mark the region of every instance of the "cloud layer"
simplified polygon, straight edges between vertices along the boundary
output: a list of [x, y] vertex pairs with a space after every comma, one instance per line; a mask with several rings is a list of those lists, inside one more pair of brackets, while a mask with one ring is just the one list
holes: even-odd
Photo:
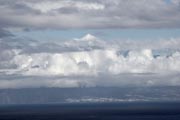
[[180, 72], [180, 67], [179, 69], [180, 63], [180, 52], [173, 53], [171, 56], [156, 56], [158, 57], [153, 56], [152, 51], [148, 49], [144, 49], [146, 50], [137, 51], [133, 51], [133, 50], [126, 53], [127, 55], [118, 54], [116, 50], [102, 50], [82, 51], [78, 52], [60, 53], [37, 53], [29, 55], [27, 54], [16, 55], [11, 61], [12, 64], [16, 66], [19, 71], [22, 71], [23, 74], [34, 75], [41, 75], [39, 74], [46, 75], [48, 71], [48, 75], [64, 75], [62, 76], [71, 75], [95, 75], [99, 73], [119, 74], [120, 73], [149, 73], [172, 72]]
[[180, 1], [178, 0], [169, 0], [169, 2], [166, 0], [155, 0], [151, 1], [147, 0], [90, 0], [37, 0], [39, 1], [31, 0], [14, 0], [13, 2], [10, 0], [0, 0], [0, 27], [7, 28], [28, 28], [39, 29], [43, 28], [52, 29], [82, 28], [180, 28], [180, 21], [179, 23], [180, 16], [180, 11], [179, 13]]
[[0, 88], [11, 88], [34, 87], [66, 87], [97, 86], [145, 86], [162, 85], [169, 86], [180, 85], [180, 49], [177, 47], [180, 43], [178, 39], [160, 40], [150, 44], [149, 41], [137, 42], [139, 41], [124, 41], [120, 42], [114, 41], [104, 41], [92, 35], [88, 34], [80, 39], [76, 39], [57, 44], [55, 43], [39, 43], [35, 41], [27, 41], [12, 39], [1, 39], [0, 42], [2, 46], [0, 48]]

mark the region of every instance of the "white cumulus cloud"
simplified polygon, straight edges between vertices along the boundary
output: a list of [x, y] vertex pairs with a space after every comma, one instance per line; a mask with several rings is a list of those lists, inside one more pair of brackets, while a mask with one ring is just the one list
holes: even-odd
[[140, 42], [136, 41], [124, 41], [120, 42], [112, 41], [104, 41], [92, 35], [88, 34], [81, 38], [57, 44], [53, 43], [51, 47], [49, 43], [49, 46], [44, 43], [42, 44], [34, 41], [32, 45], [28, 44], [27, 46], [20, 41], [10, 40], [5, 42], [1, 39], [0, 43], [6, 45], [6, 47], [1, 47], [0, 56], [0, 88], [5, 88], [38, 87], [69, 87], [92, 86], [115, 86], [130, 85], [141, 86], [148, 85], [146, 86], [161, 85], [180, 85], [179, 72], [180, 74], [180, 52], [178, 48], [179, 40], [175, 39], [160, 40], [155, 42], [151, 44], [147, 41]]

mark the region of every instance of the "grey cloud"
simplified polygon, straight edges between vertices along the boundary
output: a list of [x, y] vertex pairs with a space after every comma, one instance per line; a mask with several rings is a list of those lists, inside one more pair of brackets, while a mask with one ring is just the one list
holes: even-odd
[[12, 33], [6, 30], [2, 29], [0, 29], [0, 38], [9, 37], [10, 37], [14, 36]]
[[71, 7], [73, 8], [64, 7], [59, 9], [58, 8], [58, 12], [64, 14], [71, 14], [79, 12], [79, 10], [75, 8]]
[[9, 0], [2, 0], [0, 3], [0, 16], [1, 14], [0, 22], [0, 26], [4, 28], [18, 27], [21, 28], [33, 28], [37, 29], [40, 28], [55, 29], [78, 28], [180, 28], [180, 21], [179, 23], [180, 16], [180, 9], [179, 0], [175, 0], [169, 3], [165, 2], [165, 0], [151, 0], [153, 1], [145, 0], [85, 0], [43, 0], [39, 1], [29, 0], [28, 1], [24, 0], [15, 0], [12, 2]]
[[[86, 87], [95, 86], [157, 86], [155, 85], [165, 86], [169, 85], [176, 86], [180, 85], [179, 75], [180, 71], [179, 67], [180, 65], [180, 51], [179, 47], [180, 43], [179, 39], [163, 40], [156, 41], [150, 44], [150, 41], [144, 41], [140, 42], [136, 41], [115, 41], [104, 41], [89, 34], [84, 37], [60, 43], [41, 43], [36, 41], [20, 39], [10, 38], [9, 37], [0, 39], [0, 89], [5, 88], [15, 88], [38, 87], [73, 87], [88, 86]], [[164, 52], [165, 49], [169, 50], [172, 49], [171, 53]]]

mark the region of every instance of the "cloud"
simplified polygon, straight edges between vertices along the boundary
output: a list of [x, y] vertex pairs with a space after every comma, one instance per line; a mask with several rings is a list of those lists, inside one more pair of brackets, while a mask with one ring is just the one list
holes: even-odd
[[170, 56], [162, 56], [154, 57], [151, 50], [149, 49], [144, 49], [146, 50], [136, 51], [129, 51], [125, 57], [121, 54], [118, 55], [116, 50], [95, 50], [82, 52], [82, 51], [78, 52], [58, 53], [53, 54], [53, 53], [48, 54], [46, 53], [40, 53], [29, 55], [18, 55], [13, 58], [12, 61], [17, 67], [22, 74], [33, 75], [60, 75], [64, 76], [73, 75], [91, 76], [100, 74], [101, 73], [113, 74], [130, 73], [149, 73], [176, 72], [180, 72], [180, 68], [177, 66], [180, 66], [180, 53], [178, 52], [174, 53]]
[[88, 34], [81, 38], [72, 40], [57, 44], [58, 43], [40, 43], [36, 41], [28, 41], [5, 38], [0, 40], [1, 45], [0, 49], [0, 88], [16, 88], [39, 87], [80, 87], [103, 86], [170, 86], [180, 86], [180, 81], [179, 77], [180, 69], [180, 58], [179, 39], [158, 40], [154, 43], [149, 44], [149, 41], [143, 41], [141, 42], [128, 40], [119, 42], [115, 41], [104, 41], [92, 35]]
[[27, 88], [32, 88], [47, 87], [51, 88], [52, 87], [66, 88], [79, 87], [94, 87], [98, 86], [105, 87], [138, 87], [136, 86], [141, 87], [160, 86], [179, 86], [180, 82], [179, 77], [180, 77], [179, 73], [169, 73], [165, 74], [124, 74], [116, 75], [102, 74], [98, 76], [91, 76], [87, 77], [77, 76], [68, 76], [64, 77], [60, 76], [31, 76], [11, 75], [0, 75], [1, 80], [0, 81], [0, 89], [8, 89]]
[[12, 33], [6, 30], [2, 29], [0, 29], [0, 38], [9, 37], [10, 37], [14, 36]]
[[179, 0], [173, 0], [168, 3], [164, 0], [156, 0], [152, 1], [146, 0], [95, 0], [48, 0], [39, 1], [29, 0], [28, 1], [22, 0], [14, 0], [13, 4], [10, 0], [2, 0], [0, 3], [0, 16], [1, 14], [0, 22], [0, 26], [4, 28], [29, 28], [42, 29], [40, 28], [47, 29], [57, 29], [80, 28], [179, 28], [180, 24], [179, 19], [180, 19], [179, 4]]
[[156, 73], [170, 71], [174, 71], [179, 72], [179, 67], [180, 51], [179, 47], [180, 43], [178, 38], [176, 39], [158, 40], [154, 43], [149, 41], [133, 41], [129, 40], [125, 41], [104, 41], [90, 34], [88, 34], [81, 38], [72, 40], [57, 44], [58, 43], [40, 43], [36, 41], [28, 41], [12, 39], [3, 39], [0, 41], [1, 45], [0, 59], [1, 69], [4, 69], [4, 64], [7, 68], [11, 68], [12, 66], [16, 66], [18, 70], [22, 72], [22, 74], [29, 74], [31, 75], [38, 74], [36, 75], [49, 73], [49, 75], [96, 75], [100, 73], [108, 73], [112, 74], [127, 73]]
[[46, 13], [50, 12], [54, 10], [60, 10], [60, 11], [64, 9], [68, 11], [69, 10], [72, 8], [79, 10], [102, 10], [104, 9], [104, 5], [102, 4], [101, 4], [94, 2], [93, 3], [89, 2], [88, 3], [81, 1], [42, 1], [38, 3], [29, 3], [25, 2], [26, 5], [34, 9], [40, 10], [42, 13]]

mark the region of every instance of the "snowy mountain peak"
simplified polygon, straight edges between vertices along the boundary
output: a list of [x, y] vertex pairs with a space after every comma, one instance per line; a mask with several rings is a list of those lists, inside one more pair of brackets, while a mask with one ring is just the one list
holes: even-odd
[[87, 41], [94, 41], [98, 39], [98, 38], [90, 34], [87, 34], [81, 38], [77, 39], [74, 40]]
[[93, 41], [97, 39], [96, 37], [90, 34], [89, 34], [85, 35], [85, 36], [80, 39], [82, 40], [89, 41]]

